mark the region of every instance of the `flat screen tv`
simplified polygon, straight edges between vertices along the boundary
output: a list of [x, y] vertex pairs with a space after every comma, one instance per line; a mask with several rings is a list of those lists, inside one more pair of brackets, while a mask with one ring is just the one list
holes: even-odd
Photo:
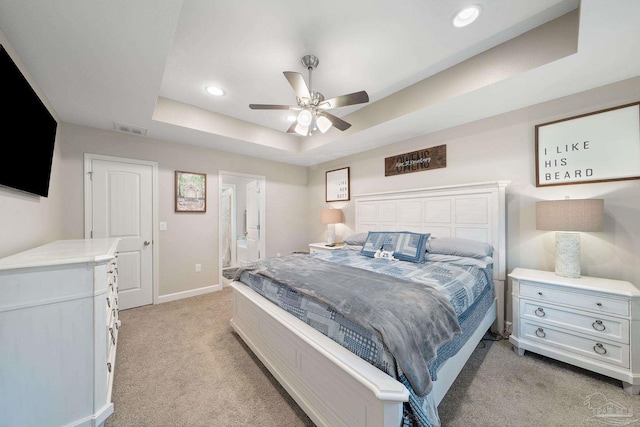
[[[56, 133], [57, 123], [31, 86], [2, 45], [0, 43], [0, 85], [2, 85], [2, 93], [0, 97], [3, 107], [3, 112], [0, 116], [0, 122], [3, 128], [2, 149], [0, 156], [0, 185], [16, 189], [48, 198], [49, 186]], [[11, 136], [9, 129], [21, 129], [22, 131]]]

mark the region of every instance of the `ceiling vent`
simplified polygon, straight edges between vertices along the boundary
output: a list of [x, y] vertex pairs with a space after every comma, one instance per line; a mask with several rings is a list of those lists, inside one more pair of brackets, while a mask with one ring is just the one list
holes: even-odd
[[140, 136], [146, 136], [147, 132], [147, 129], [140, 127], [114, 122], [115, 129], [118, 131], [127, 133]]

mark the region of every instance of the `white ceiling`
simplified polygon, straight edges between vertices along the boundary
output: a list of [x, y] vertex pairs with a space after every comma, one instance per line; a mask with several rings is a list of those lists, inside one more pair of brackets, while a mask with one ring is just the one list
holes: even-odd
[[[301, 165], [313, 165], [343, 156], [639, 75], [640, 1], [618, 0], [613, 4], [596, 0], [583, 0], [580, 6], [579, 42], [576, 54], [528, 69], [519, 71], [468, 91], [405, 108], [409, 85], [416, 98], [425, 99], [431, 95], [419, 83], [472, 57], [575, 9], [579, 0], [475, 0], [484, 10], [476, 23], [459, 30], [450, 25], [455, 12], [471, 2], [464, 0], [240, 0], [142, 0], [76, 1], [0, 0], [0, 28], [63, 122], [114, 130], [114, 122], [145, 128], [148, 137], [244, 154]], [[308, 53], [318, 56], [321, 62], [313, 75], [313, 87], [328, 98], [366, 89], [370, 103], [330, 111], [354, 125], [347, 133], [332, 129], [326, 134], [303, 138], [287, 134], [286, 112], [249, 110], [248, 103], [295, 105], [295, 94], [281, 72], [296, 71], [308, 76], [299, 59]], [[228, 95], [216, 99], [203, 92], [207, 84], [221, 85]]]

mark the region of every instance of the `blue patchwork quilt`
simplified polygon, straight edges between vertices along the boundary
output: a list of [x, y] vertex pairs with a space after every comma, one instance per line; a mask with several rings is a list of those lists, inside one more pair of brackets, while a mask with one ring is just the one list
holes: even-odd
[[[386, 260], [367, 257], [354, 250], [339, 250], [311, 254], [309, 257], [371, 271], [424, 285], [441, 292], [451, 304], [461, 329], [460, 333], [437, 348], [436, 357], [429, 363], [428, 370], [431, 380], [435, 381], [440, 367], [464, 345], [493, 302], [494, 298], [491, 266], [485, 269], [442, 262], [430, 262], [418, 263]], [[416, 393], [391, 352], [379, 335], [344, 316], [333, 307], [319, 299], [308, 296], [260, 274], [254, 274], [249, 270], [240, 270], [236, 278], [298, 318], [326, 335], [360, 357], [404, 384], [410, 392], [410, 398], [404, 407], [404, 426], [439, 426], [439, 420], [436, 407], [430, 394], [422, 397]]]

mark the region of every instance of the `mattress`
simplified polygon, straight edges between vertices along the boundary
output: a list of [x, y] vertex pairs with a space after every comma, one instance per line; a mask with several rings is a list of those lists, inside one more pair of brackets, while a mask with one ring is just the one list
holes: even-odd
[[[428, 365], [432, 381], [436, 381], [439, 368], [464, 345], [494, 301], [491, 266], [484, 268], [458, 265], [444, 262], [432, 262], [418, 263], [382, 260], [365, 257], [353, 249], [309, 254], [312, 258], [363, 269], [433, 287], [443, 293], [452, 304], [462, 332], [438, 348], [436, 358]], [[439, 425], [436, 405], [430, 395], [421, 397], [416, 394], [391, 353], [377, 334], [345, 317], [322, 301], [305, 295], [276, 281], [248, 271], [240, 271], [238, 280], [302, 321], [313, 327], [363, 359], [404, 384], [409, 391], [410, 399], [404, 406], [403, 423], [408, 426], [426, 426]]]

